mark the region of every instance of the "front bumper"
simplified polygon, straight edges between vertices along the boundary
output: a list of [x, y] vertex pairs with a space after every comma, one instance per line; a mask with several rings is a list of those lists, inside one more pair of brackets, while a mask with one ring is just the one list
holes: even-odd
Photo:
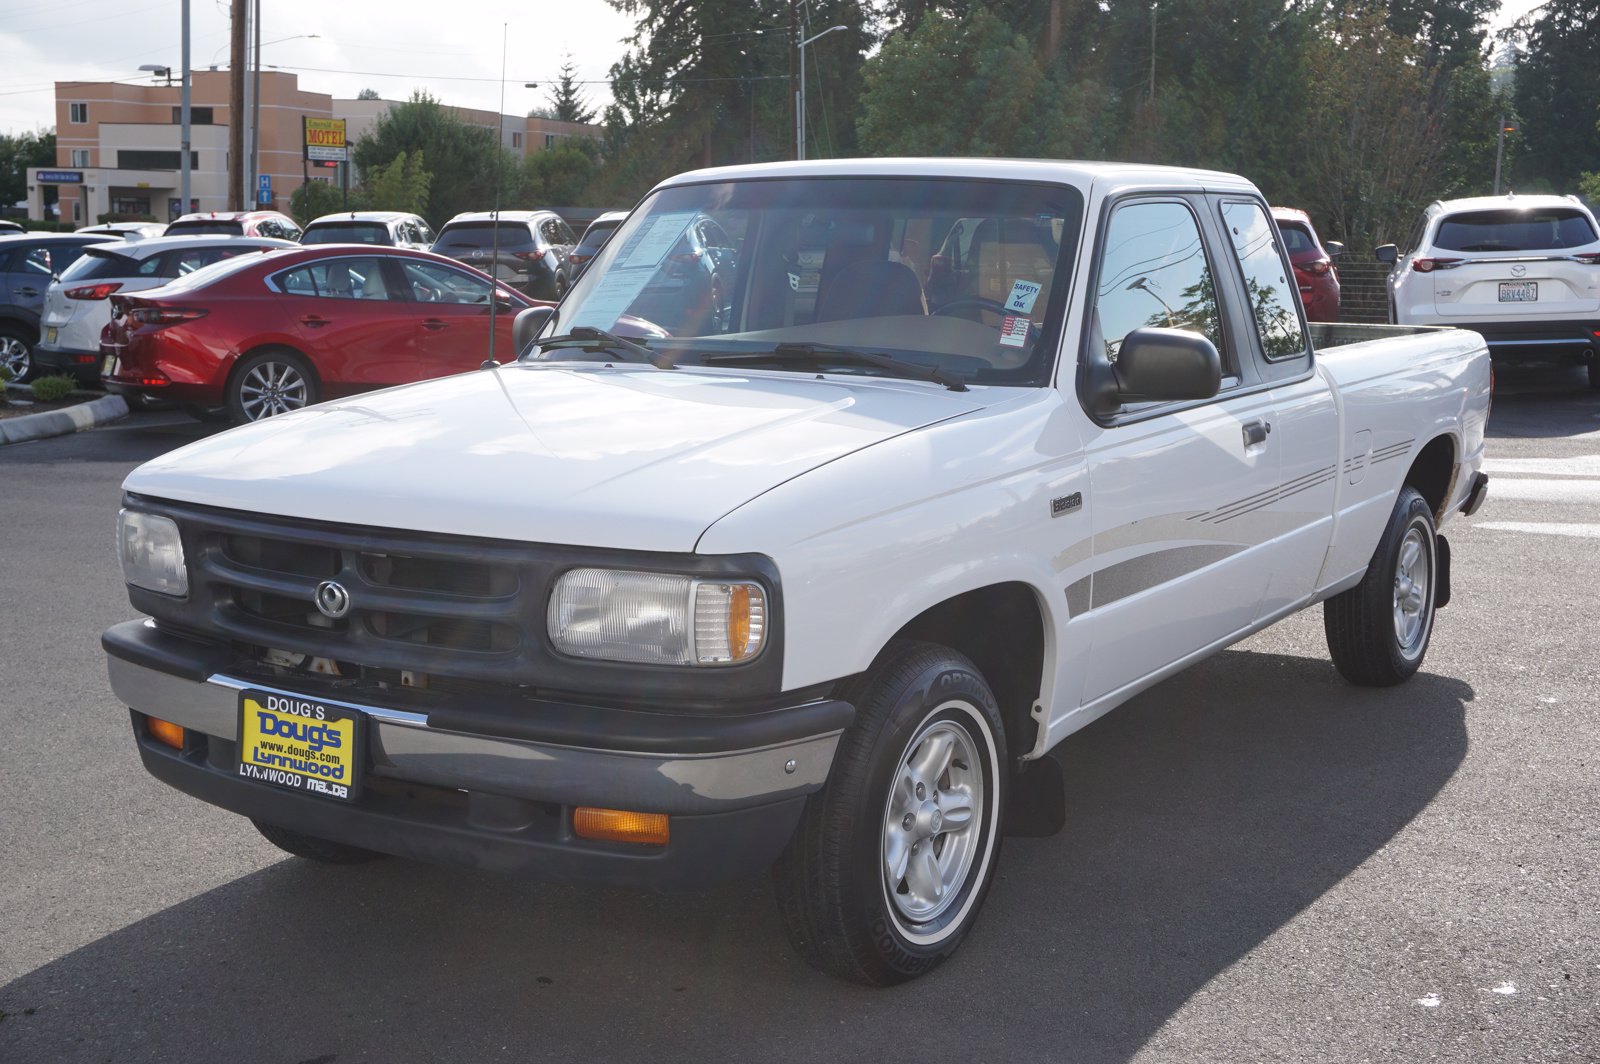
[[[470, 708], [429, 713], [386, 706], [380, 692], [356, 691], [334, 698], [326, 691], [228, 674], [229, 649], [165, 633], [146, 621], [113, 626], [103, 637], [112, 689], [134, 712], [134, 728], [145, 767], [160, 780], [213, 805], [314, 836], [410, 858], [518, 872], [557, 881], [678, 890], [760, 870], [776, 859], [796, 825], [806, 796], [824, 785], [840, 734], [855, 713], [847, 704], [827, 699], [720, 717], [533, 702], [519, 737], [436, 726], [439, 720], [471, 721]], [[241, 778], [238, 774], [238, 693], [245, 688], [312, 699], [361, 711], [368, 719], [364, 789], [357, 799], [345, 802]], [[578, 839], [572, 832], [572, 810], [581, 805], [670, 814], [670, 841], [661, 848]], [[177, 723], [188, 733], [182, 752], [149, 736], [146, 715]]]

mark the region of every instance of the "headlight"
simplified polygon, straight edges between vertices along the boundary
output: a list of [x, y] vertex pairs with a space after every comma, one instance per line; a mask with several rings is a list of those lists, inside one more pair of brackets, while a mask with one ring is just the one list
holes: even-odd
[[713, 666], [735, 664], [752, 659], [761, 651], [766, 628], [765, 590], [755, 582], [697, 579], [677, 575], [581, 568], [566, 573], [555, 583], [546, 618], [550, 637], [558, 649], [572, 656], [635, 663]]
[[182, 543], [176, 523], [166, 517], [122, 508], [119, 515], [118, 539], [119, 553], [125, 581], [131, 585], [177, 597], [187, 596], [188, 580]]

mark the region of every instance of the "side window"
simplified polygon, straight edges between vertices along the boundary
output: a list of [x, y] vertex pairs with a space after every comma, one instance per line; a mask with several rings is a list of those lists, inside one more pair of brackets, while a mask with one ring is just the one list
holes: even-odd
[[1407, 244], [1400, 249], [1402, 254], [1408, 253], [1420, 247], [1427, 224], [1427, 218], [1425, 214], [1417, 223], [1411, 233]]
[[417, 239], [425, 246], [431, 245], [436, 240], [436, 236], [425, 223], [418, 223], [417, 228], [418, 235]]
[[375, 257], [348, 257], [319, 262], [280, 273], [274, 279], [279, 288], [288, 294], [337, 299], [386, 300], [390, 297], [384, 282], [381, 261]]
[[567, 245], [576, 245], [577, 239], [569, 225], [563, 220], [557, 222], [558, 230], [560, 237], [560, 242]]
[[[1107, 359], [1115, 361], [1126, 334], [1143, 327], [1168, 327], [1200, 333], [1210, 339], [1221, 353], [1225, 350], [1213, 276], [1208, 264], [1197, 220], [1187, 204], [1176, 202], [1133, 202], [1115, 208], [1106, 232], [1097, 282], [1095, 312]], [[1224, 374], [1237, 372], [1224, 353]]]
[[401, 259], [401, 268], [412, 297], [415, 301], [454, 304], [468, 304], [487, 305], [491, 287], [486, 281], [439, 264]]
[[173, 262], [179, 253], [169, 253], [165, 255], [150, 256], [140, 263], [135, 272], [139, 277], [164, 277], [169, 278], [177, 276]]
[[1235, 201], [1222, 204], [1223, 220], [1235, 255], [1241, 268], [1246, 293], [1255, 322], [1262, 352], [1270, 362], [1302, 355], [1307, 350], [1307, 339], [1297, 311], [1297, 290], [1289, 278], [1271, 220], [1257, 203]]
[[34, 248], [28, 250], [22, 257], [20, 262], [15, 269], [19, 272], [30, 275], [48, 277], [52, 275], [52, 251], [47, 248]]
[[185, 250], [169, 253], [167, 264], [161, 276], [176, 278], [187, 275], [203, 267], [252, 249], [240, 248], [211, 247]]

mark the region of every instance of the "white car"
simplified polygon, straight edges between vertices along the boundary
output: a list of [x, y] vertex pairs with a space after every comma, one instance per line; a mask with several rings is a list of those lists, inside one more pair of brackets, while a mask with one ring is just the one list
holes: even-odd
[[207, 235], [134, 239], [95, 245], [52, 282], [46, 294], [38, 341], [32, 356], [39, 374], [66, 373], [85, 383], [97, 382], [100, 376], [99, 334], [110, 321], [109, 296], [157, 288], [205, 266], [247, 252], [299, 246], [293, 242], [278, 239]]
[[299, 241], [304, 245], [343, 243], [401, 247], [428, 252], [435, 238], [426, 221], [416, 214], [387, 211], [347, 211], [322, 216], [309, 223]]
[[167, 228], [166, 223], [148, 222], [111, 222], [80, 228], [75, 232], [82, 233], [116, 235], [128, 240], [153, 238], [164, 235]]
[[1600, 390], [1600, 228], [1590, 210], [1574, 196], [1505, 195], [1436, 202], [1426, 208], [1404, 252], [1393, 243], [1376, 248], [1377, 258], [1393, 264], [1388, 279], [1391, 321], [1398, 324], [1455, 326], [1483, 334], [1494, 360], [1504, 362], [1587, 362], [1590, 386]]
[[[316, 861], [351, 861], [385, 853], [611, 887], [683, 887], [773, 867], [783, 921], [801, 952], [821, 969], [870, 984], [905, 981], [941, 963], [974, 925], [1014, 812], [1036, 833], [1062, 824], [1064, 790], [1050, 749], [1116, 706], [1201, 658], [1306, 607], [1322, 602], [1331, 659], [1352, 684], [1388, 687], [1417, 672], [1450, 592], [1450, 551], [1437, 530], [1481, 505], [1491, 365], [1482, 337], [1464, 330], [1306, 326], [1269, 205], [1243, 177], [1166, 167], [990, 159], [866, 159], [767, 164], [700, 171], [664, 181], [634, 209], [560, 304], [521, 311], [516, 363], [308, 407], [199, 441], [143, 464], [124, 481], [119, 546], [134, 618], [104, 633], [110, 678], [148, 771], [180, 791], [246, 816], [278, 847]], [[735, 244], [724, 306], [690, 286], [664, 287], [688, 231], [709, 217]], [[927, 260], [959, 219], [973, 224], [956, 285], [928, 295]], [[790, 282], [794, 250], [821, 247], [814, 293]], [[665, 309], [679, 329], [646, 331], [650, 308]], [[1116, 862], [1113, 844], [1085, 859]], [[1351, 706], [1383, 707], [1352, 689]]]

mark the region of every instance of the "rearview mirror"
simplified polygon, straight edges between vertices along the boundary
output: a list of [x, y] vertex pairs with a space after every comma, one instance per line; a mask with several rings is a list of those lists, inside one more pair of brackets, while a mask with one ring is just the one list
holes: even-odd
[[542, 331], [555, 315], [555, 308], [550, 306], [537, 306], [522, 310], [515, 316], [512, 333], [514, 349], [519, 357]]
[[1398, 257], [1398, 250], [1396, 244], [1385, 244], [1379, 246], [1374, 249], [1374, 256], [1377, 261], [1392, 264], [1396, 262]]
[[1133, 330], [1124, 338], [1113, 366], [1119, 394], [1123, 401], [1169, 401], [1206, 399], [1217, 395], [1221, 381], [1221, 362], [1219, 354], [1211, 341], [1199, 333], [1169, 328], [1148, 327]]

